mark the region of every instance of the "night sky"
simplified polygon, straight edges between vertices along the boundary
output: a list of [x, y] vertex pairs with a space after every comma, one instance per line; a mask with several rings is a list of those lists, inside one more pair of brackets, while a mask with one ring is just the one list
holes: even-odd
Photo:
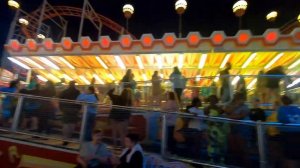
[[[135, 13], [130, 22], [130, 32], [138, 38], [144, 33], [152, 33], [156, 38], [160, 38], [165, 32], [177, 32], [178, 26], [178, 17], [174, 9], [175, 0], [133, 0], [129, 1], [123, 0], [89, 0], [97, 12], [109, 18], [123, 26], [125, 25], [125, 20], [122, 13], [122, 7], [127, 1], [134, 5], [135, 9]], [[198, 31], [204, 36], [209, 36], [213, 30], [224, 30], [227, 35], [234, 35], [238, 29], [238, 20], [232, 12], [232, 6], [236, 0], [188, 0], [188, 8], [186, 12], [183, 16], [183, 37], [190, 31]], [[248, 0], [248, 8], [243, 20], [243, 29], [250, 29], [253, 34], [261, 34], [268, 28], [280, 27], [289, 21], [296, 18], [300, 12], [300, 4], [299, 0]], [[1, 48], [5, 41], [11, 20], [15, 11], [8, 8], [7, 4], [7, 0], [1, 0], [0, 5], [0, 24], [1, 28], [0, 41]], [[19, 0], [24, 11], [30, 12], [36, 9], [42, 4], [42, 0]], [[79, 18], [69, 18], [70, 22], [67, 36], [69, 36], [76, 40], [77, 34], [79, 27]], [[83, 0], [49, 0], [47, 1], [53, 5], [64, 5], [80, 7], [83, 3]], [[97, 36], [97, 32], [87, 20], [83, 35], [91, 36], [93, 40]], [[265, 18], [266, 14], [272, 10], [277, 10], [279, 15], [276, 21], [271, 23], [266, 21]], [[105, 30], [104, 35], [113, 35], [114, 33]]]

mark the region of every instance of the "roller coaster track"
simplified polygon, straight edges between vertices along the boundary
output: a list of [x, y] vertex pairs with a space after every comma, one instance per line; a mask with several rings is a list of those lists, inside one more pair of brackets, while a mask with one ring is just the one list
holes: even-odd
[[[50, 7], [46, 6], [44, 12], [43, 21], [57, 17], [67, 16], [76, 17], [81, 17], [83, 10], [82, 8], [73, 7], [67, 6], [54, 6]], [[125, 28], [121, 26], [117, 23], [106, 17], [100, 14], [96, 13], [92, 11], [85, 11], [86, 13], [85, 18], [91, 20], [99, 25], [101, 22], [103, 26], [104, 26], [119, 34], [125, 34], [123, 33], [129, 34], [129, 33]], [[41, 9], [37, 9], [31, 13], [26, 17], [33, 26], [28, 27], [24, 26], [22, 28], [23, 33], [25, 34], [27, 38], [30, 38], [35, 37], [35, 33], [34, 35], [33, 32], [37, 32], [38, 22], [39, 18], [41, 14]]]

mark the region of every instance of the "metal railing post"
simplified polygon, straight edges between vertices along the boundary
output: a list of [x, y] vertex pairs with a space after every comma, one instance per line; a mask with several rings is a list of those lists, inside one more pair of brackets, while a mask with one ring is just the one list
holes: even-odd
[[85, 135], [86, 126], [87, 120], [86, 122], [87, 118], [87, 105], [88, 104], [84, 103], [83, 108], [83, 115], [81, 124], [80, 137], [80, 142], [83, 142]]
[[166, 153], [167, 143], [168, 136], [167, 134], [166, 115], [167, 114], [163, 113], [162, 118], [162, 131], [161, 146], [161, 156], [164, 157]]
[[13, 131], [17, 131], [17, 128], [19, 124], [19, 121], [21, 113], [22, 106], [24, 98], [25, 97], [22, 96], [18, 97], [18, 100], [17, 105], [15, 110], [15, 114], [14, 115], [12, 124], [11, 129]]
[[260, 161], [260, 168], [266, 168], [267, 164], [266, 152], [265, 147], [266, 143], [265, 142], [265, 131], [264, 126], [262, 122], [258, 121], [256, 125], [257, 133], [257, 137], [259, 153]]

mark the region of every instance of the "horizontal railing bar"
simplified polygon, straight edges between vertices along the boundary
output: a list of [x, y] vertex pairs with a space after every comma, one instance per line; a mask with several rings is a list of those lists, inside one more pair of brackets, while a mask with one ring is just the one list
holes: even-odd
[[[12, 93], [2, 92], [0, 93], [5, 94], [16, 97], [21, 97], [22, 95], [25, 99], [28, 98], [43, 100], [45, 100], [49, 101], [49, 99], [54, 100], [58, 100], [59, 102], [68, 103], [72, 103], [82, 105], [86, 104], [89, 105], [93, 105], [101, 108], [102, 107], [119, 109], [126, 110], [139, 111], [139, 113], [143, 113], [150, 112], [154, 113], [171, 114], [192, 118], [204, 119], [208, 121], [224, 121], [230, 123], [234, 123], [238, 124], [241, 123], [247, 125], [256, 125], [256, 123], [252, 121], [242, 120], [237, 120], [226, 118], [220, 117], [216, 117], [204, 116], [198, 115], [196, 116], [192, 114], [180, 112], [170, 112], [161, 110], [145, 109], [141, 107], [131, 107], [125, 106], [111, 105], [96, 103], [92, 103], [80, 101], [72, 100], [65, 99], [53, 98], [38, 96], [24, 94], [16, 93]], [[300, 127], [300, 124], [290, 124], [276, 123], [272, 123], [264, 122], [263, 125], [274, 126], [287, 126]]]
[[53, 137], [53, 134], [45, 135], [33, 133], [30, 133], [23, 131], [24, 132], [20, 131], [12, 131], [9, 129], [5, 129], [2, 127], [0, 127], [0, 131], [4, 132], [13, 133], [24, 135], [37, 137], [42, 138], [54, 140], [60, 141], [64, 141], [74, 143], [79, 143], [79, 140], [75, 140], [65, 139], [63, 137], [61, 138], [57, 137]]
[[174, 157], [170, 156], [166, 156], [167, 159], [172, 159], [170, 160], [178, 161], [191, 164], [195, 164], [199, 165], [212, 167], [217, 168], [227, 168], [229, 167], [220, 166], [220, 165], [205, 163], [207, 162], [196, 161], [189, 159]]

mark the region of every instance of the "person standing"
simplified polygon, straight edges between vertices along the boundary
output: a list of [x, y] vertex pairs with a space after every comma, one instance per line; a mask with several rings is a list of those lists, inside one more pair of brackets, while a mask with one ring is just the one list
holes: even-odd
[[[167, 135], [167, 139], [168, 149], [171, 153], [175, 153], [176, 151], [176, 142], [174, 138], [174, 133], [176, 130], [175, 126], [176, 126], [177, 119], [177, 115], [175, 114], [166, 114]], [[169, 112], [179, 112], [179, 105], [177, 101], [176, 102], [176, 97], [174, 92], [169, 92], [168, 94], [168, 98], [165, 104], [166, 105], [163, 105], [161, 109], [164, 111]]]
[[53, 98], [56, 96], [56, 91], [54, 85], [55, 84], [51, 81], [47, 81], [46, 84], [46, 86], [40, 90], [40, 96], [50, 98], [47, 100], [40, 100], [40, 105], [41, 105], [38, 116], [38, 132], [40, 132], [44, 131], [47, 133], [49, 133], [51, 129], [51, 128], [49, 125], [49, 120], [53, 120], [55, 117], [55, 113], [57, 109], [57, 107], [55, 107], [54, 102], [52, 99]]
[[143, 168], [143, 150], [141, 146], [138, 142], [139, 142], [139, 136], [136, 134], [128, 134], [125, 139], [125, 147], [126, 147], [123, 151], [120, 157], [120, 164], [116, 167], [119, 168]]
[[285, 74], [283, 66], [278, 66], [270, 70], [265, 73], [266, 77], [266, 82], [267, 94], [269, 99], [268, 100], [269, 103], [280, 99], [280, 80], [284, 78], [286, 74]]
[[153, 105], [160, 105], [161, 101], [161, 96], [162, 92], [161, 85], [162, 80], [160, 76], [158, 75], [158, 71], [154, 71], [154, 75], [153, 73], [151, 81], [152, 83], [152, 101]]
[[[202, 105], [201, 99], [197, 97], [195, 97], [194, 99], [193, 97], [192, 103], [187, 110], [187, 112], [195, 115], [196, 116], [201, 115], [199, 116], [203, 116], [205, 115], [204, 113], [199, 107], [203, 106]], [[203, 130], [207, 129], [207, 125], [204, 122], [204, 120], [198, 119], [191, 119], [189, 122], [188, 127], [194, 129], [198, 130], [199, 131], [205, 131]]]
[[246, 84], [245, 80], [243, 76], [240, 76], [240, 78], [237, 83], [236, 88], [236, 92], [241, 94], [242, 95], [244, 100], [247, 100], [247, 95]]
[[102, 130], [94, 130], [92, 134], [92, 141], [82, 143], [80, 149], [80, 153], [78, 157], [77, 156], [77, 161], [79, 164], [75, 167], [78, 168], [112, 168], [114, 164], [115, 165], [119, 165], [119, 161], [114, 157], [111, 151], [109, 151], [106, 144], [102, 142]]
[[255, 121], [264, 121], [262, 122], [266, 121], [266, 117], [265, 113], [263, 109], [259, 107], [260, 103], [260, 100], [257, 98], [255, 98], [252, 103], [253, 107], [253, 108], [250, 109], [250, 115], [249, 113], [250, 120]]
[[[40, 99], [31, 98], [25, 97], [24, 101], [23, 102], [22, 109], [24, 118], [22, 122], [21, 127], [22, 129], [26, 129], [29, 122], [30, 124], [30, 131], [38, 131], [39, 121], [39, 115], [41, 107]], [[21, 94], [25, 94], [35, 96], [39, 96], [41, 92], [39, 83], [38, 85], [37, 83], [34, 84], [29, 84], [30, 87], [27, 87], [27, 89], [21, 89], [20, 92]]]
[[134, 78], [134, 76], [131, 69], [128, 69], [126, 72], [126, 73], [122, 79], [121, 82], [123, 86], [123, 89], [129, 88], [131, 89], [135, 89], [136, 85], [136, 83], [133, 78]]
[[[84, 140], [87, 141], [91, 141], [92, 139], [92, 131], [94, 128], [96, 120], [97, 108], [97, 106], [95, 105], [88, 105], [87, 110], [86, 125], [85, 125]], [[83, 101], [89, 103], [96, 103], [98, 102], [98, 98], [96, 94], [95, 93], [95, 89], [93, 86], [89, 86], [85, 93], [80, 94], [77, 98], [78, 101]]]
[[267, 94], [266, 81], [267, 81], [265, 76], [264, 75], [264, 71], [262, 70], [260, 71], [259, 72], [257, 78], [255, 93], [255, 97], [256, 96], [260, 99], [262, 103], [267, 103]]
[[[6, 95], [2, 102], [2, 114], [3, 126], [7, 127], [9, 123], [10, 118], [13, 116], [16, 106], [15, 102], [16, 100], [16, 98], [12, 96]], [[9, 87], [4, 87], [0, 88], [0, 92], [14, 93], [18, 92], [20, 82], [18, 80], [14, 80], [9, 83]]]
[[222, 103], [226, 103], [230, 102], [231, 98], [231, 93], [230, 74], [229, 72], [231, 68], [231, 63], [227, 62], [229, 63], [226, 63], [225, 67], [221, 72], [220, 70], [220, 75], [221, 91], [221, 101]]
[[[119, 134], [121, 141], [121, 145], [124, 146], [124, 140], [128, 130], [129, 119], [131, 115], [130, 111], [132, 111], [127, 107], [131, 107], [133, 103], [132, 98], [132, 91], [130, 88], [126, 88], [122, 91], [121, 95], [117, 95], [113, 94], [114, 90], [115, 89], [109, 90], [108, 94], [112, 102], [113, 107], [110, 113], [109, 118], [111, 119], [111, 123], [113, 139], [114, 145], [117, 146], [117, 137]], [[114, 107], [114, 106], [118, 106], [119, 107]]]
[[[78, 123], [79, 118], [78, 116], [81, 105], [73, 103], [68, 103], [61, 101], [59, 103], [60, 110], [62, 111], [63, 117], [62, 115], [63, 127], [63, 134], [64, 138], [71, 138], [74, 132], [77, 121]], [[76, 89], [74, 80], [69, 83], [69, 87], [61, 93], [59, 97], [60, 99], [75, 100], [79, 96], [80, 92], [80, 91]], [[65, 142], [64, 141], [63, 145], [67, 145], [69, 143]]]
[[[239, 166], [245, 166], [250, 164], [249, 159], [247, 154], [247, 150], [249, 147], [247, 144], [252, 137], [251, 136], [252, 131], [252, 127], [247, 126], [242, 124], [238, 125], [233, 124], [232, 126], [231, 124], [231, 131], [228, 139], [229, 143], [229, 160], [234, 163], [235, 163]], [[249, 120], [249, 115], [250, 111], [248, 107], [244, 102], [243, 95], [239, 93], [238, 93], [236, 94], [235, 94], [233, 99], [230, 104], [229, 104], [224, 108], [225, 114], [226, 114], [228, 118], [238, 120]]]
[[[208, 155], [211, 161], [224, 163], [226, 154], [227, 140], [227, 135], [229, 131], [228, 124], [220, 122], [210, 121], [208, 121], [208, 131], [207, 129], [208, 135], [208, 145], [207, 149]], [[222, 117], [223, 111], [218, 105], [217, 106], [219, 100], [218, 99], [216, 95], [211, 95], [209, 98], [209, 105], [203, 109], [206, 116], [213, 117]]]
[[[300, 154], [299, 156], [300, 150], [300, 131], [299, 127], [291, 126], [287, 127], [284, 127], [280, 128], [281, 140], [282, 140], [283, 150], [285, 160], [285, 164], [283, 164], [289, 168], [298, 168], [300, 165]], [[295, 124], [299, 125], [300, 123], [300, 111], [299, 107], [293, 105], [292, 106], [293, 102], [288, 96], [281, 96], [281, 101], [283, 105], [279, 107], [278, 112], [278, 120], [280, 123], [287, 124]]]
[[174, 67], [172, 72], [169, 78], [170, 80], [173, 84], [173, 89], [176, 95], [179, 102], [181, 102], [181, 97], [183, 90], [185, 87], [186, 81], [184, 77], [182, 75], [178, 67]]

